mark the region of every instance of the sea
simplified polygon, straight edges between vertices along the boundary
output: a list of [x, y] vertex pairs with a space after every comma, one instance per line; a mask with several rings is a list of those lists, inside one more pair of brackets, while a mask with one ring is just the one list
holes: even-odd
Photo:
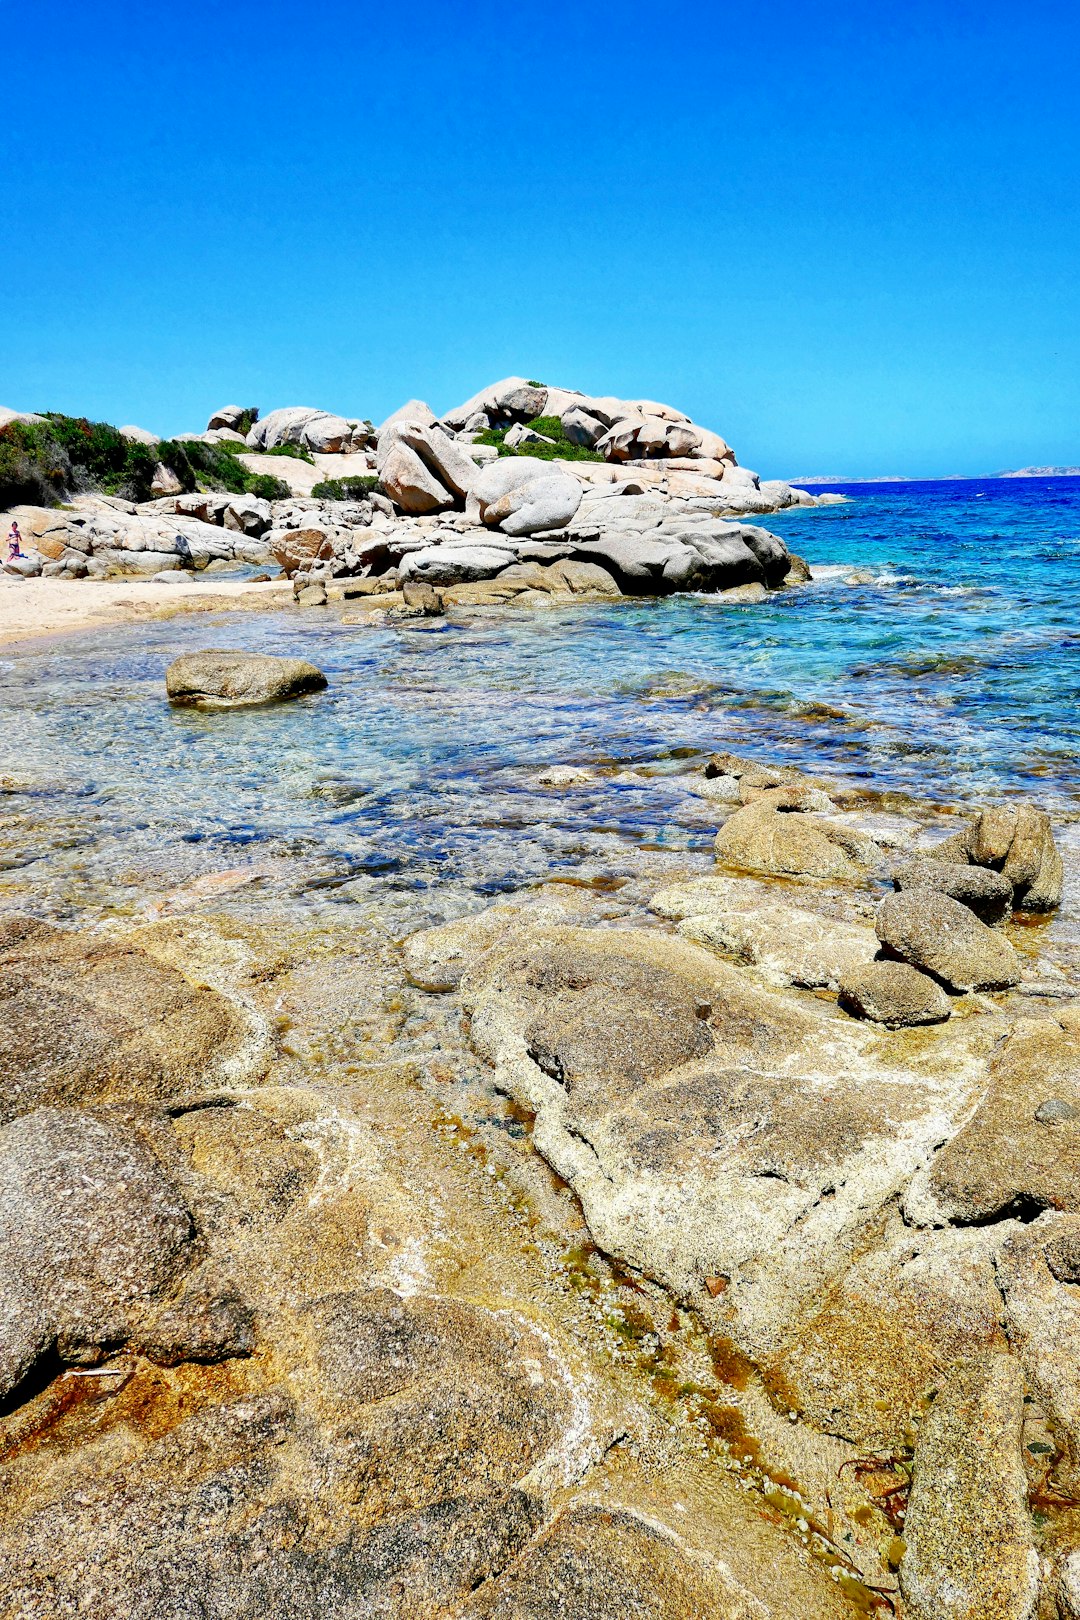
[[[23, 904], [60, 920], [137, 911], [149, 895], [247, 865], [304, 904], [397, 907], [402, 931], [561, 875], [580, 882], [616, 881], [643, 850], [674, 863], [708, 863], [717, 808], [699, 795], [704, 759], [726, 749], [953, 810], [1024, 797], [1043, 805], [1061, 825], [1080, 822], [1080, 478], [837, 485], [846, 503], [760, 519], [811, 564], [813, 581], [754, 605], [704, 595], [486, 612], [382, 627], [342, 625], [340, 609], [150, 619], [7, 649], [0, 663], [0, 909]], [[163, 673], [176, 654], [208, 645], [307, 656], [328, 674], [327, 692], [273, 708], [207, 714], [170, 708]], [[576, 766], [579, 780], [555, 786], [542, 780], [550, 766]]]

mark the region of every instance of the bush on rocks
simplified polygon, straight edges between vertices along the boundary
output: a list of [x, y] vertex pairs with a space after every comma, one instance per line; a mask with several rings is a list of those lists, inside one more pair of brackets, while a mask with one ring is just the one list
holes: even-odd
[[[525, 423], [526, 428], [541, 436], [541, 442], [534, 441], [513, 446], [506, 443], [507, 428], [489, 429], [478, 434], [475, 442], [495, 446], [501, 456], [525, 455], [544, 460], [558, 459], [597, 462], [605, 460], [601, 454], [568, 438], [565, 434], [561, 417], [540, 415]], [[546, 444], [543, 440], [553, 441]]]
[[378, 483], [378, 479], [375, 475], [367, 476], [354, 475], [345, 478], [324, 480], [314, 485], [311, 494], [313, 499], [355, 501], [363, 499], [373, 491]]

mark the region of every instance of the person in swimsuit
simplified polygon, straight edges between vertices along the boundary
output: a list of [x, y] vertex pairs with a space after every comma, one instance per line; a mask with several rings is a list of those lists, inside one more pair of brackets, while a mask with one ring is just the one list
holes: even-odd
[[17, 521], [13, 520], [8, 536], [8, 555], [6, 560], [10, 562], [15, 559], [22, 558], [24, 554], [21, 549], [21, 536]]

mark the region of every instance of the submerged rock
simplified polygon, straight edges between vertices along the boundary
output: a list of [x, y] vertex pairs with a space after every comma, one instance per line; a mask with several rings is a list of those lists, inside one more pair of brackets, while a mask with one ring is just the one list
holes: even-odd
[[181, 655], [170, 664], [166, 673], [166, 688], [170, 703], [208, 708], [231, 708], [268, 703], [296, 697], [325, 689], [329, 683], [322, 672], [305, 660], [238, 651], [216, 649]]

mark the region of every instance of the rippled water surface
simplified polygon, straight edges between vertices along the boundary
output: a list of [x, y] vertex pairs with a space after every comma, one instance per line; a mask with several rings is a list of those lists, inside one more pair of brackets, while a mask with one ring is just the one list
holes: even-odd
[[[736, 607], [698, 596], [516, 613], [508, 608], [423, 628], [342, 627], [334, 609], [130, 624], [9, 653], [0, 664], [4, 719], [2, 761], [9, 784], [1, 857], [8, 904], [31, 889], [54, 910], [121, 905], [152, 888], [229, 865], [287, 857], [309, 893], [344, 902], [376, 894], [415, 909], [425, 892], [497, 893], [554, 872], [613, 873], [642, 845], [683, 858], [709, 848], [717, 813], [691, 791], [696, 753], [728, 746], [955, 803], [1025, 792], [1070, 819], [1080, 812], [1075, 763], [1080, 747], [1080, 479], [851, 487], [850, 505], [764, 519], [815, 567], [815, 583], [756, 606]], [[329, 692], [276, 708], [205, 715], [168, 708], [162, 673], [176, 652], [212, 644], [310, 656], [330, 676]], [[594, 780], [568, 790], [539, 787], [534, 776], [551, 762], [590, 766]]]

